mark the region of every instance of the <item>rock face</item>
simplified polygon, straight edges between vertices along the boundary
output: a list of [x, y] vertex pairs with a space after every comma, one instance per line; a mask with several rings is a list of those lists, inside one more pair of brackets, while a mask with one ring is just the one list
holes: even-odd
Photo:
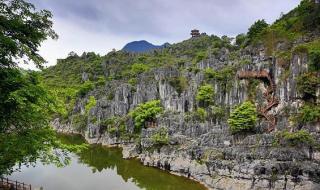
[[[261, 81], [253, 90], [248, 88], [249, 80], [239, 80], [237, 74], [241, 71], [267, 71], [276, 85], [273, 94], [280, 103], [266, 111], [275, 116], [277, 120], [275, 131], [290, 127], [289, 115], [296, 112], [301, 103], [297, 89], [296, 77], [307, 70], [307, 56], [303, 54], [294, 55], [290, 62], [284, 67], [280, 64], [280, 60], [265, 56], [264, 50], [249, 51], [254, 53], [241, 52], [241, 60], [248, 60], [248, 64], [243, 64], [239, 67], [232, 67], [239, 64], [239, 60], [231, 60], [228, 50], [222, 49], [218, 55], [202, 61], [197, 64], [198, 72], [188, 71], [192, 64], [184, 63], [185, 70], [170, 67], [152, 70], [139, 76], [137, 84], [133, 86], [125, 83], [116, 82], [90, 92], [86, 97], [78, 100], [74, 110], [74, 114], [83, 112], [85, 104], [89, 96], [95, 96], [98, 104], [90, 110], [87, 128], [83, 134], [89, 143], [101, 143], [105, 145], [119, 145], [123, 147], [123, 158], [138, 157], [144, 165], [152, 166], [194, 179], [204, 184], [211, 189], [291, 189], [320, 189], [320, 153], [308, 147], [282, 147], [274, 145], [275, 134], [265, 132], [269, 125], [265, 118], [260, 119], [255, 133], [244, 135], [231, 135], [225, 117], [211, 116], [204, 121], [195, 120], [189, 113], [195, 112], [197, 88], [205, 81], [204, 69], [211, 68], [218, 71], [228, 67], [235, 69], [229, 81], [225, 83], [215, 80], [209, 81], [215, 91], [215, 105], [223, 107], [226, 114], [230, 112], [234, 106], [248, 99], [251, 90], [255, 92], [255, 102], [258, 107], [268, 104], [262, 94], [267, 91], [268, 86]], [[156, 119], [156, 127], [142, 129], [139, 141], [129, 136], [124, 138], [121, 134], [101, 130], [100, 121], [116, 116], [125, 116], [139, 104], [156, 99], [160, 100], [166, 112]], [[168, 130], [169, 141], [167, 145], [158, 146], [153, 143], [152, 137], [161, 127]], [[185, 77], [188, 83], [187, 87], [180, 92], [170, 83], [170, 78]], [[57, 119], [52, 124], [57, 128], [72, 132], [71, 124], [61, 125]], [[304, 127], [311, 130], [319, 142], [320, 125], [315, 123], [315, 126]], [[132, 120], [128, 119], [125, 126], [127, 134], [133, 134], [134, 126]], [[95, 118], [94, 122], [89, 118]]]

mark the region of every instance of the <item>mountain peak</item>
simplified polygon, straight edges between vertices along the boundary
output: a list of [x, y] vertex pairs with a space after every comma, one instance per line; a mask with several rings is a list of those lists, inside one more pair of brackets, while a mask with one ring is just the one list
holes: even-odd
[[166, 44], [166, 45], [169, 43], [166, 43], [163, 45], [155, 45], [145, 40], [141, 40], [137, 41], [134, 41], [127, 44], [121, 49], [124, 51], [136, 53], [147, 52], [151, 50], [158, 49], [162, 48]]

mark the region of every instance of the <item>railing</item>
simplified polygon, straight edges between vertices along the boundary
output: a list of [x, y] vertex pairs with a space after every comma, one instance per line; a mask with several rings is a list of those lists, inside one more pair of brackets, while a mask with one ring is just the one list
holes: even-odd
[[266, 112], [270, 111], [273, 107], [275, 107], [279, 104], [279, 100], [275, 97], [276, 85], [272, 79], [269, 72], [265, 70], [260, 70], [262, 71], [241, 71], [237, 73], [239, 79], [248, 79], [253, 78], [258, 79], [264, 82], [268, 85], [267, 90], [263, 94], [267, 101], [267, 105], [263, 108], [259, 109], [260, 115], [264, 117], [268, 121], [269, 125], [268, 130], [270, 132], [274, 130], [276, 126], [277, 121], [275, 116]]
[[31, 190], [31, 186], [32, 185], [23, 183], [16, 181], [10, 180], [7, 178], [0, 178], [0, 190]]

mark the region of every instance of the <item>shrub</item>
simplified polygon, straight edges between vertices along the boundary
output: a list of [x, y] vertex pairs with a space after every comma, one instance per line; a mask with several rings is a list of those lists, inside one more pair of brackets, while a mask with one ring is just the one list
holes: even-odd
[[134, 120], [134, 123], [136, 132], [139, 132], [144, 125], [146, 121], [153, 121], [157, 115], [163, 112], [163, 108], [161, 106], [160, 100], [154, 100], [138, 105], [130, 114]]
[[320, 49], [319, 49], [320, 47], [313, 49], [309, 52], [309, 64], [310, 68], [308, 68], [312, 71], [319, 71], [320, 69]]
[[303, 74], [297, 77], [297, 86], [298, 90], [302, 95], [303, 93], [303, 98], [308, 100], [316, 97], [316, 91], [317, 87], [320, 83], [320, 81], [316, 74], [317, 73], [308, 72], [307, 73], [303, 73]]
[[208, 57], [207, 52], [203, 51], [202, 52], [198, 52], [196, 55], [194, 62], [195, 63], [197, 63], [207, 58]]
[[314, 138], [310, 133], [305, 130], [298, 130], [300, 131], [293, 132], [283, 131], [279, 132], [276, 134], [276, 138], [277, 144], [287, 145], [292, 146], [302, 145], [313, 146], [317, 143], [316, 142]]
[[316, 105], [310, 104], [306, 104], [299, 108], [298, 112], [297, 121], [299, 121], [304, 124], [312, 122], [315, 122], [320, 121], [320, 107]]
[[107, 100], [113, 100], [115, 96], [114, 92], [115, 94], [114, 90], [113, 90], [109, 92], [107, 96]]
[[214, 90], [212, 86], [208, 84], [201, 86], [200, 87], [196, 96], [196, 100], [198, 101], [200, 106], [203, 107], [205, 107], [212, 104], [213, 102], [214, 94]]
[[84, 131], [86, 129], [87, 125], [87, 117], [83, 115], [79, 114], [73, 116], [72, 125], [77, 131]]
[[225, 117], [226, 113], [225, 114], [226, 110], [221, 107], [215, 106], [211, 106], [210, 109], [210, 115], [215, 118], [218, 119]]
[[77, 94], [78, 96], [83, 97], [90, 91], [94, 89], [94, 85], [91, 81], [87, 81], [81, 85], [79, 90]]
[[131, 73], [135, 76], [144, 72], [148, 71], [150, 69], [148, 65], [144, 64], [142, 64], [136, 63], [132, 65], [131, 68]]
[[106, 80], [103, 76], [99, 76], [101, 77], [98, 77], [98, 79], [95, 83], [96, 86], [104, 86], [106, 84]]
[[112, 135], [116, 134], [118, 130], [117, 131], [117, 127], [112, 127], [108, 128], [108, 133]]
[[92, 108], [95, 106], [96, 106], [96, 98], [95, 100], [94, 96], [90, 96], [88, 101], [85, 107], [85, 110], [87, 114], [90, 110]]
[[114, 126], [116, 124], [116, 120], [119, 118], [116, 117], [113, 117], [105, 119], [100, 122], [100, 126], [106, 127], [110, 126]]
[[195, 115], [197, 120], [202, 121], [200, 122], [204, 122], [206, 120], [207, 114], [206, 110], [202, 108], [198, 108], [196, 111]]
[[161, 128], [156, 132], [156, 133], [151, 136], [151, 138], [152, 142], [156, 145], [167, 145], [169, 142], [169, 137], [167, 128], [163, 128], [165, 127]]
[[104, 133], [107, 130], [110, 134], [115, 133], [116, 130], [117, 132], [117, 126], [120, 120], [120, 118], [118, 117], [113, 117], [105, 119], [100, 122], [100, 133]]
[[182, 76], [178, 77], [173, 77], [169, 79], [169, 84], [173, 87], [174, 87], [177, 92], [180, 95], [186, 88], [187, 90], [188, 84], [188, 83], [186, 78]]
[[230, 117], [228, 120], [228, 123], [230, 127], [231, 132], [234, 133], [238, 133], [248, 131], [252, 131], [254, 128], [257, 121], [257, 113], [255, 105], [249, 101], [247, 101], [241, 104], [242, 105], [237, 106], [233, 112], [231, 112]]
[[232, 85], [232, 80], [235, 76], [236, 72], [236, 67], [232, 66], [226, 66], [221, 69], [222, 70], [216, 71], [210, 68], [208, 68], [205, 70], [205, 74], [206, 80], [214, 80], [220, 84], [224, 91], [231, 89]]

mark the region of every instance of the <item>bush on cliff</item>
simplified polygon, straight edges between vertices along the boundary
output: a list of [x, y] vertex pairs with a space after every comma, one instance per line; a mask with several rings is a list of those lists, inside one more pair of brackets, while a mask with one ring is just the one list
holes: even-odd
[[161, 128], [156, 132], [156, 133], [151, 136], [151, 138], [152, 142], [156, 145], [167, 145], [169, 142], [169, 137], [167, 128], [163, 128], [165, 127]]
[[320, 81], [316, 73], [311, 72], [307, 72], [297, 77], [297, 87], [299, 92], [303, 95], [303, 99], [305, 100], [309, 100], [316, 99], [316, 91], [317, 87], [320, 83]]
[[182, 76], [178, 77], [173, 77], [168, 80], [170, 85], [175, 88], [175, 89], [179, 95], [184, 91], [186, 90], [188, 86], [188, 82], [186, 77]]
[[92, 82], [88, 80], [89, 81], [87, 81], [81, 85], [79, 90], [77, 94], [77, 96], [82, 97], [83, 97], [90, 91], [94, 89], [94, 85], [93, 82]]
[[161, 106], [160, 100], [154, 100], [138, 105], [130, 114], [132, 117], [133, 118], [136, 132], [140, 131], [143, 126], [144, 128], [145, 122], [153, 122], [156, 116], [157, 115], [163, 112], [163, 108]]
[[230, 117], [228, 120], [228, 123], [230, 127], [230, 129], [233, 134], [243, 132], [252, 131], [254, 128], [257, 121], [257, 113], [255, 105], [249, 101], [247, 101], [241, 104], [242, 105], [237, 106], [233, 112], [231, 112]]
[[285, 131], [281, 131], [276, 134], [275, 143], [278, 144], [292, 146], [297, 146], [301, 145], [312, 146], [316, 145], [316, 142], [314, 138], [308, 131], [304, 130], [298, 130], [300, 131], [293, 132]]
[[212, 86], [208, 84], [201, 86], [200, 87], [197, 94], [196, 99], [201, 107], [207, 107], [207, 106], [212, 104], [213, 102], [214, 94], [214, 90]]
[[298, 109], [298, 113], [294, 119], [296, 122], [297, 123], [306, 124], [315, 122], [319, 122], [320, 120], [320, 107], [316, 105], [308, 103], [305, 103], [303, 106]]
[[91, 109], [95, 106], [96, 106], [96, 100], [94, 96], [90, 96], [88, 101], [85, 107], [85, 110], [87, 114], [90, 110]]

